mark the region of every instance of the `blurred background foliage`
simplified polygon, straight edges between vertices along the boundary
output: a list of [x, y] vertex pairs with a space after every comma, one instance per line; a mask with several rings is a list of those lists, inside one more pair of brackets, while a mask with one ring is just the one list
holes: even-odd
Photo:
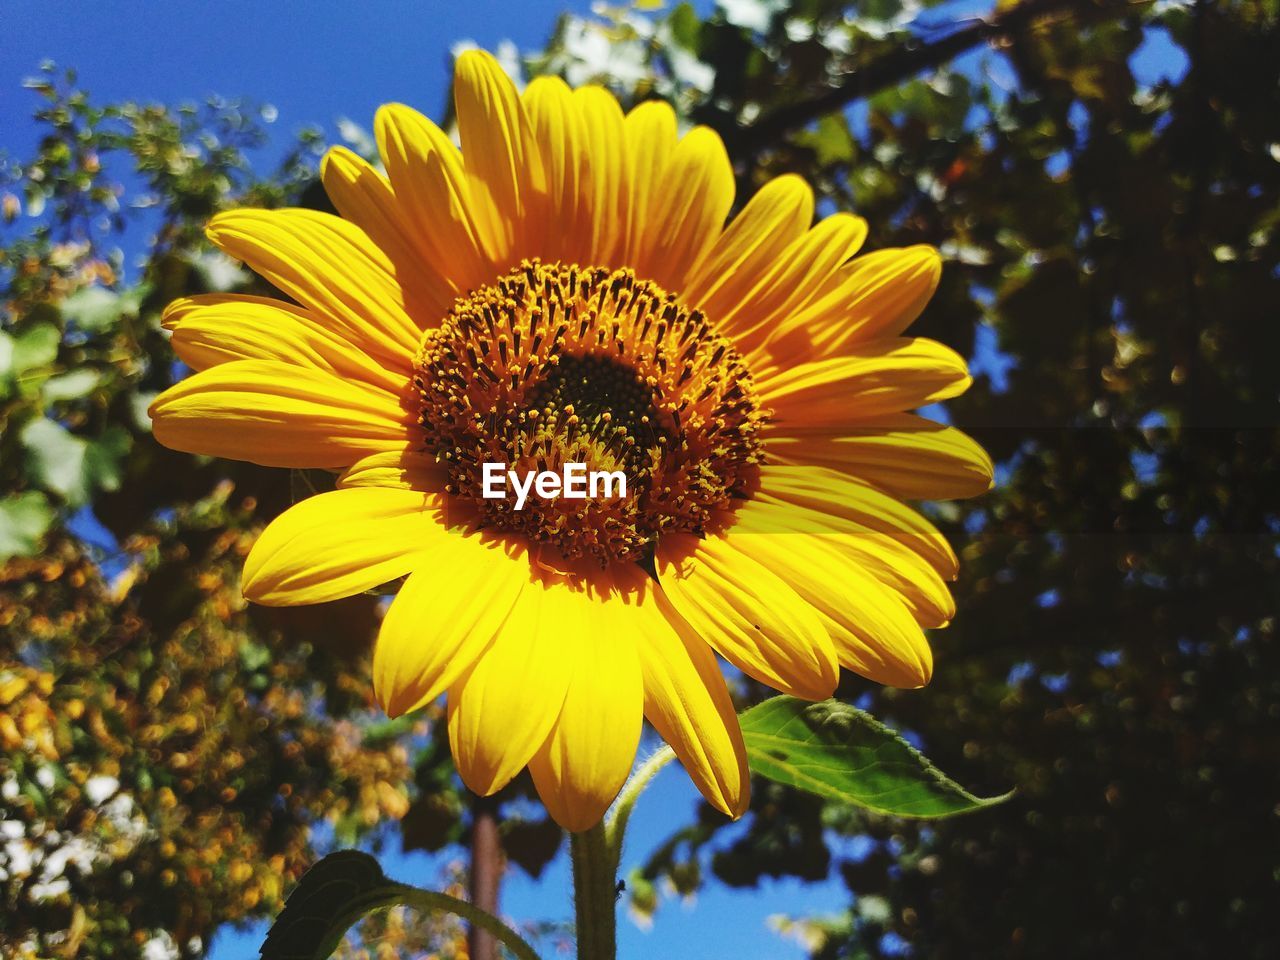
[[[840, 694], [923, 740], [932, 759], [981, 794], [1017, 787], [1018, 798], [993, 812], [927, 825], [878, 818], [761, 782], [745, 825], [728, 829], [709, 809], [637, 864], [625, 896], [640, 919], [705, 884], [756, 885], [763, 877], [844, 878], [850, 906], [838, 916], [777, 918], [818, 957], [1280, 956], [1280, 669], [1276, 639], [1280, 554], [1280, 4], [1275, 0], [1002, 0], [991, 9], [923, 0], [721, 0], [704, 18], [688, 4], [601, 8], [595, 17], [562, 16], [544, 49], [506, 58], [518, 78], [547, 73], [610, 86], [628, 103], [658, 95], [725, 136], [744, 198], [770, 176], [794, 170], [816, 186], [823, 211], [854, 209], [871, 223], [868, 248], [933, 242], [947, 259], [940, 291], [915, 328], [972, 355], [978, 383], [947, 412], [999, 461], [997, 489], [972, 503], [926, 505], [963, 553], [956, 623], [934, 636], [938, 667], [927, 691], [902, 693], [848, 679]], [[45, 135], [35, 156], [7, 159], [0, 171], [0, 493], [0, 953], [20, 957], [199, 957], [217, 926], [274, 914], [299, 872], [329, 846], [401, 836], [406, 849], [446, 850], [466, 840], [468, 816], [431, 713], [390, 724], [373, 708], [367, 674], [377, 597], [291, 611], [246, 606], [235, 579], [254, 533], [298, 494], [285, 473], [175, 454], [151, 440], [144, 411], [151, 396], [180, 376], [157, 319], [170, 298], [210, 290], [263, 290], [262, 284], [204, 244], [200, 227], [216, 209], [244, 204], [325, 206], [314, 180], [321, 135], [306, 131], [278, 170], [253, 169], [266, 108], [229, 100], [185, 107], [94, 103], [71, 76], [49, 67], [29, 84]], [[505, 797], [504, 843], [513, 866], [538, 874], [561, 842], [516, 786]], [[363, 956], [395, 957], [414, 943], [450, 957], [463, 951], [456, 927], [393, 916], [373, 923]], [[115, 236], [129, 222], [152, 233], [144, 264], [125, 264]]]

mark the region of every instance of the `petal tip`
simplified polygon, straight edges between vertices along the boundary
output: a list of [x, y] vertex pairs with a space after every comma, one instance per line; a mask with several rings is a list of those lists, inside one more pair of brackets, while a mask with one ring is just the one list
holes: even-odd
[[915, 656], [898, 662], [897, 675], [884, 678], [881, 682], [886, 686], [907, 690], [921, 689], [931, 682], [934, 666], [932, 651], [926, 642], [915, 651]]
[[525, 89], [524, 94], [525, 99], [538, 96], [544, 92], [558, 95], [571, 95], [572, 89], [561, 77], [553, 75], [541, 75], [530, 80]]
[[410, 708], [403, 701], [403, 697], [397, 698], [375, 679], [373, 687], [376, 702], [389, 719], [396, 719], [410, 712]]
[[479, 47], [472, 47], [459, 53], [456, 60], [457, 66], [499, 66], [498, 62], [491, 52]]
[[463, 83], [473, 87], [483, 83], [485, 78], [513, 86], [511, 79], [495, 56], [488, 51], [480, 48], [473, 48], [464, 51], [457, 56], [455, 63], [455, 83]]
[[198, 301], [192, 297], [181, 297], [169, 303], [164, 309], [161, 316], [161, 325], [163, 329], [172, 330], [185, 315], [198, 305]]
[[214, 215], [207, 223], [205, 227], [206, 238], [225, 253], [229, 252], [228, 245], [233, 239], [232, 235], [236, 230], [237, 225], [243, 223], [244, 218], [242, 209], [234, 209], [222, 211]]
[[264, 598], [267, 591], [264, 586], [260, 575], [261, 571], [261, 564], [249, 565], [254, 558], [252, 549], [241, 574], [241, 593], [245, 600], [261, 605], [265, 605]]
[[732, 820], [739, 820], [749, 810], [751, 794], [749, 773], [744, 765], [741, 771], [742, 775], [736, 786], [723, 783], [717, 784], [718, 790], [713, 796], [704, 789], [700, 791], [709, 804]]
[[374, 120], [375, 129], [382, 128], [395, 122], [400, 117], [418, 113], [412, 107], [400, 102], [392, 101], [380, 105], [375, 111]]
[[557, 809], [548, 808], [548, 812], [561, 827], [572, 833], [580, 833], [591, 829], [601, 822], [607, 809], [607, 804], [604, 809], [599, 809], [593, 804], [588, 806], [578, 807], [570, 803], [569, 805], [557, 805]]
[[[695, 778], [695, 784], [708, 804], [732, 820], [739, 820], [749, 809], [751, 796], [750, 781], [750, 774], [744, 757], [739, 757], [736, 766], [725, 771], [712, 782], [700, 782]], [[726, 776], [736, 770], [737, 777]]]
[[347, 179], [352, 179], [351, 173], [358, 167], [360, 157], [344, 145], [333, 145], [327, 149], [320, 162], [320, 173], [322, 181], [326, 180], [333, 176], [338, 176]]

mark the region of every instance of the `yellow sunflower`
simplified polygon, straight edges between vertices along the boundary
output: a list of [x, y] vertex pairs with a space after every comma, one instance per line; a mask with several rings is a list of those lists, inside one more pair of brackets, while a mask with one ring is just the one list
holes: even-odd
[[[765, 184], [726, 227], [734, 199], [734, 173], [719, 137], [704, 127], [681, 134], [669, 105], [650, 101], [625, 114], [607, 91], [538, 78], [521, 95], [490, 55], [474, 51], [458, 58], [454, 96], [462, 151], [430, 120], [399, 104], [380, 109], [375, 129], [386, 176], [343, 147], [325, 156], [322, 181], [341, 217], [301, 209], [229, 211], [210, 222], [209, 238], [297, 302], [216, 294], [177, 301], [164, 317], [178, 356], [198, 372], [157, 398], [151, 410], [157, 439], [175, 449], [281, 467], [340, 470], [336, 490], [300, 501], [267, 527], [245, 563], [244, 592], [251, 601], [278, 606], [332, 601], [407, 576], [381, 626], [373, 662], [375, 694], [389, 715], [403, 715], [447, 693], [449, 740], [462, 779], [475, 793], [492, 794], [527, 766], [551, 815], [572, 831], [596, 824], [629, 773], [647, 717], [712, 805], [736, 817], [749, 800], [743, 742], [716, 653], [758, 682], [808, 700], [830, 696], [842, 666], [881, 683], [914, 688], [928, 681], [933, 660], [922, 629], [947, 623], [957, 560], [942, 536], [902, 499], [966, 497], [990, 487], [991, 461], [964, 433], [905, 412], [960, 393], [971, 383], [962, 357], [936, 342], [900, 336], [936, 288], [940, 259], [930, 247], [885, 250], [853, 259], [867, 232], [863, 219], [841, 212], [814, 222], [814, 195], [795, 175]], [[570, 463], [625, 475], [627, 494], [581, 500], [532, 496], [526, 504], [483, 496], [484, 464], [553, 472]]]

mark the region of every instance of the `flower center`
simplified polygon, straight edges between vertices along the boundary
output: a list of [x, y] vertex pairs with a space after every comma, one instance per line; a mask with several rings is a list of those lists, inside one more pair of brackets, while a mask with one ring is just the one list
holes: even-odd
[[[752, 488], [762, 455], [759, 432], [767, 417], [757, 404], [747, 366], [728, 340], [712, 329], [703, 313], [682, 306], [673, 295], [627, 271], [541, 263], [526, 261], [496, 282], [458, 301], [440, 327], [426, 332], [417, 360], [415, 382], [421, 402], [420, 422], [427, 447], [448, 472], [447, 493], [473, 504], [487, 527], [524, 535], [533, 543], [554, 546], [566, 560], [647, 562], [656, 540], [668, 530], [702, 534]], [[626, 496], [581, 499], [530, 497], [520, 510], [512, 498], [484, 498], [484, 464], [497, 462], [515, 473], [561, 471], [565, 464], [582, 463], [587, 471], [622, 472], [626, 479]]]

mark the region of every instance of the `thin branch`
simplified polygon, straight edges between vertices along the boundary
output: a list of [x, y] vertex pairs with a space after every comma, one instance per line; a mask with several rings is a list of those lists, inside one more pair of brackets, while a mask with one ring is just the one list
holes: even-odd
[[[470, 873], [471, 901], [479, 910], [493, 915], [497, 915], [499, 889], [503, 868], [497, 816], [497, 804], [490, 798], [476, 798], [472, 808], [472, 831]], [[472, 960], [498, 960], [498, 942], [493, 930], [478, 924], [472, 924], [469, 936], [469, 955]]]
[[840, 84], [811, 98], [777, 108], [750, 126], [727, 132], [739, 150], [755, 150], [828, 114], [838, 111], [859, 100], [902, 83], [921, 73], [938, 67], [981, 44], [1018, 33], [1039, 20], [1060, 14], [1090, 20], [1115, 16], [1132, 8], [1135, 0], [1026, 0], [986, 18], [977, 18], [942, 38], [929, 43], [899, 46], [846, 76]]

